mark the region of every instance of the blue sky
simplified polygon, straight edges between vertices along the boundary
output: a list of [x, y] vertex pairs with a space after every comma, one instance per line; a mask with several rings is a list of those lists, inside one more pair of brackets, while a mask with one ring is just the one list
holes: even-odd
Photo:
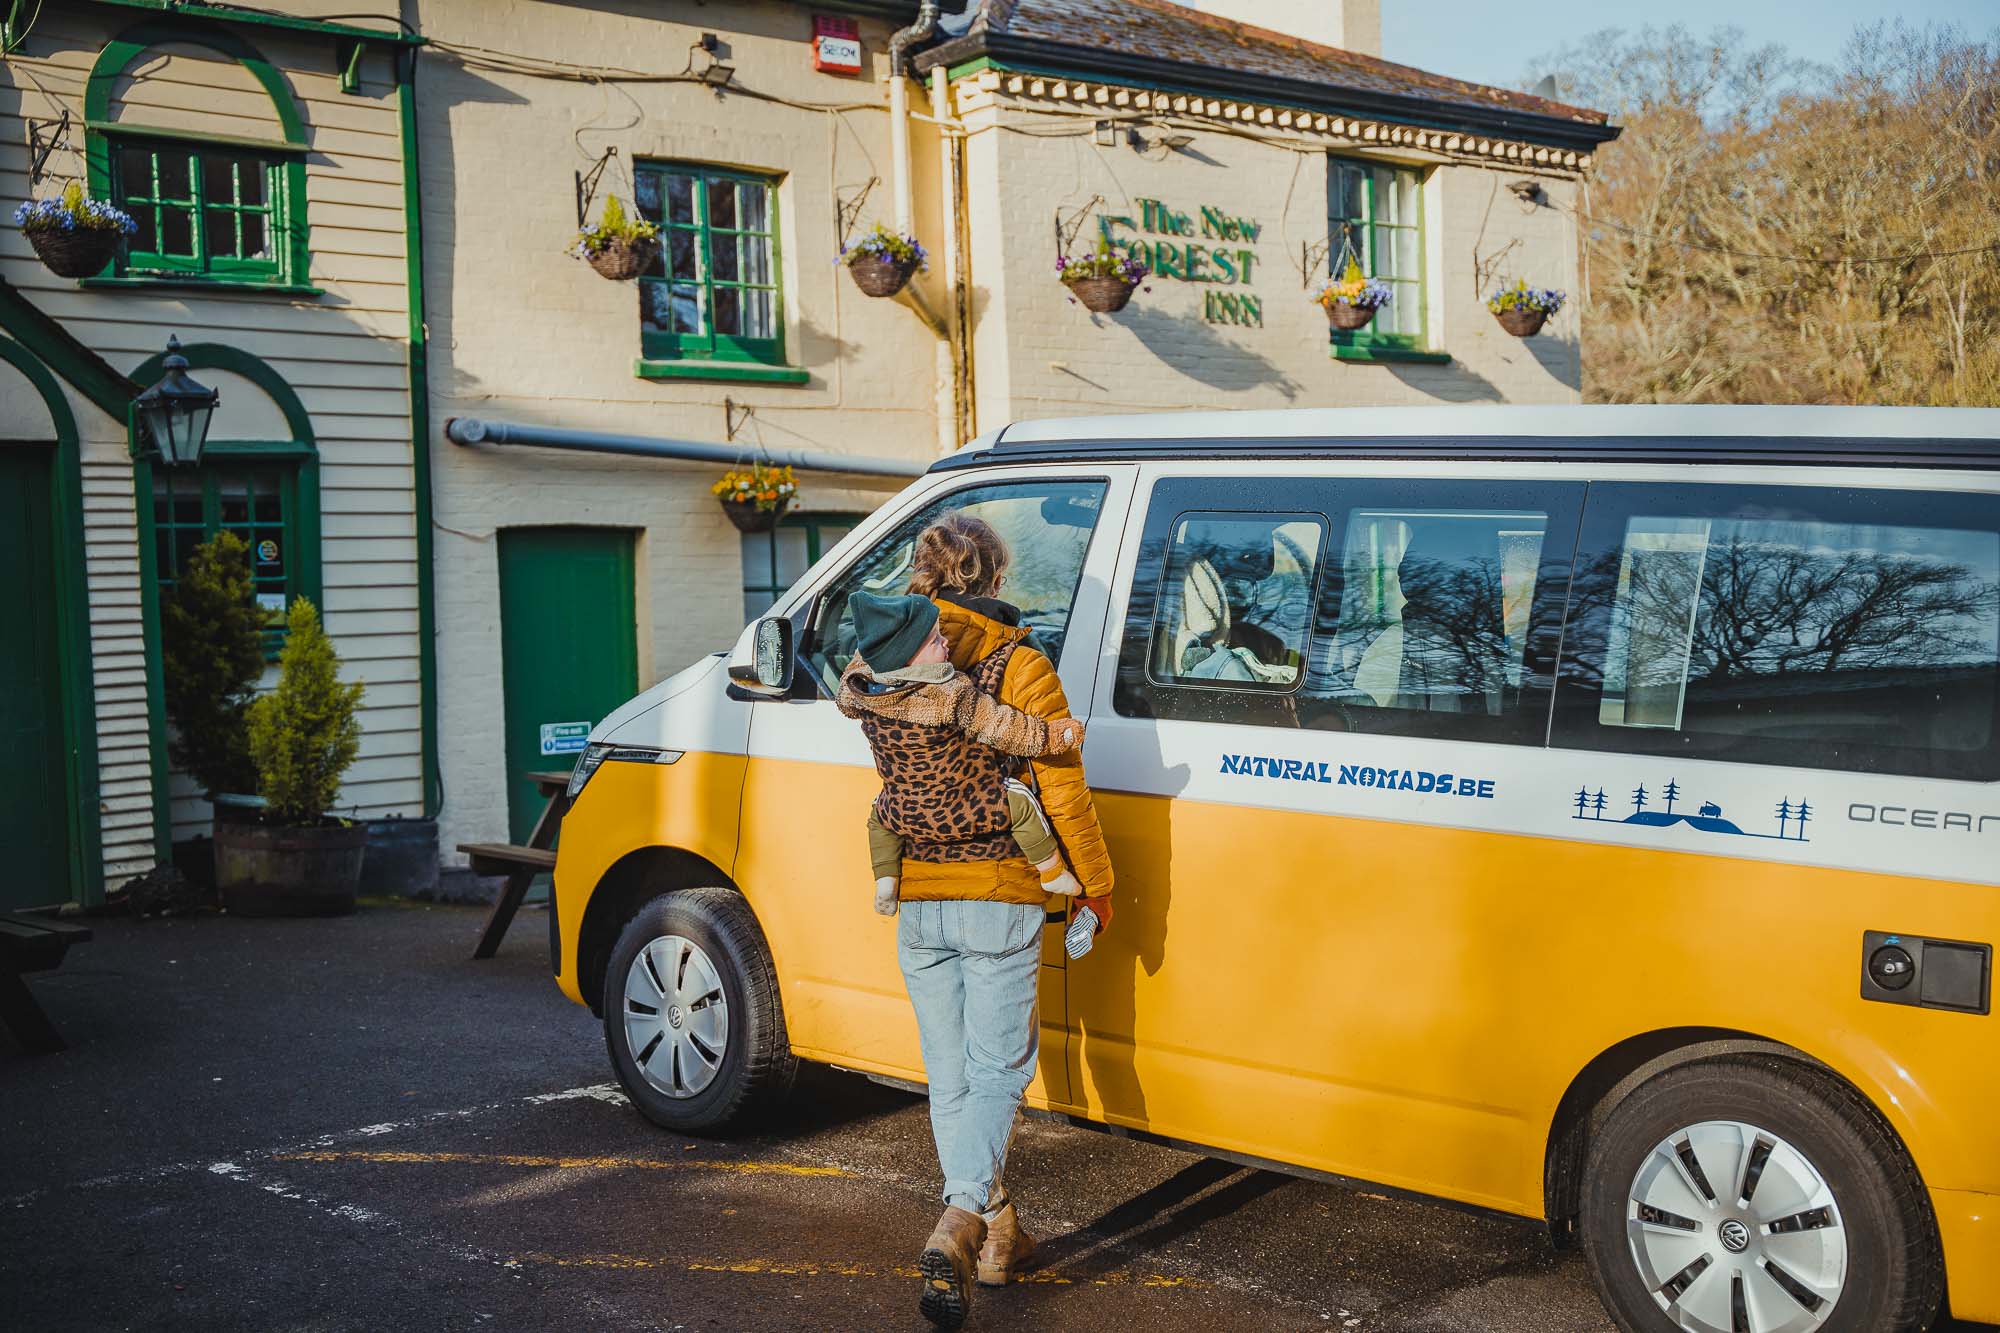
[[1531, 60], [1606, 27], [1638, 28], [1680, 22], [1698, 33], [1729, 24], [1743, 29], [1750, 44], [1782, 43], [1796, 56], [1820, 62], [1832, 62], [1855, 27], [1901, 16], [1913, 23], [1952, 22], [1982, 36], [2000, 30], [2000, 4], [1993, 0], [1749, 0], [1680, 0], [1671, 7], [1631, 0], [1533, 0], [1527, 4], [1502, 5], [1491, 0], [1382, 0], [1384, 57], [1393, 61], [1479, 82], [1516, 87]]

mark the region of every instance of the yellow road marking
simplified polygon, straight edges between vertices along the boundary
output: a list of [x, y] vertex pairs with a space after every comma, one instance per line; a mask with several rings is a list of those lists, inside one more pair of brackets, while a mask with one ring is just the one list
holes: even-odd
[[[784, 1261], [768, 1259], [686, 1259], [619, 1254], [563, 1256], [534, 1252], [517, 1256], [514, 1262], [561, 1267], [625, 1270], [659, 1270], [777, 1276], [916, 1279], [922, 1275], [917, 1267], [902, 1265], [879, 1265], [832, 1261]], [[1058, 1271], [1040, 1270], [1015, 1275], [1014, 1282], [1026, 1284], [1117, 1286], [1133, 1285], [1157, 1288], [1203, 1288], [1210, 1284], [1198, 1278], [1117, 1270], [1088, 1275], [1066, 1275]]]
[[833, 1166], [807, 1166], [765, 1162], [707, 1160], [696, 1158], [668, 1160], [605, 1156], [574, 1156], [446, 1152], [310, 1150], [276, 1154], [273, 1160], [316, 1162], [359, 1162], [375, 1164], [461, 1164], [576, 1169], [703, 1170], [745, 1175], [779, 1175], [799, 1177], [852, 1177], [851, 1171]]

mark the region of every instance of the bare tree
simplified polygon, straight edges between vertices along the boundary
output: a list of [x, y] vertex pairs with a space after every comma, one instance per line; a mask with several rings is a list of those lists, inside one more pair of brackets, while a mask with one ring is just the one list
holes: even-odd
[[1835, 71], [1791, 61], [1778, 47], [1746, 48], [1734, 29], [1697, 39], [1684, 28], [1599, 33], [1538, 63], [1535, 74], [1554, 73], [1564, 97], [1609, 109], [1626, 132], [1602, 150], [1581, 221], [1589, 258], [1583, 334], [1586, 396], [1596, 401], [1972, 404], [2000, 402], [2000, 252], [2000, 117], [2000, 38], [1978, 42], [1951, 28], [1912, 29], [1899, 24], [1858, 29]]

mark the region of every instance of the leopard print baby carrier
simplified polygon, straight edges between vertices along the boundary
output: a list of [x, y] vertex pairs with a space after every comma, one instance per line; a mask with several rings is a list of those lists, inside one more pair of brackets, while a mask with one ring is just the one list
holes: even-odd
[[[1015, 773], [1019, 760], [973, 740], [955, 728], [909, 723], [870, 713], [860, 718], [884, 785], [874, 807], [879, 823], [905, 839], [904, 855], [907, 860], [936, 863], [1002, 860], [1022, 855], [1013, 837], [1004, 780]], [[964, 672], [981, 692], [996, 697], [1015, 645], [1008, 644]]]

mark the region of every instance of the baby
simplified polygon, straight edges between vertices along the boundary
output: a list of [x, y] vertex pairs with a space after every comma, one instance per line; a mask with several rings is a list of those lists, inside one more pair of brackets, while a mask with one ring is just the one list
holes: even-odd
[[859, 651], [844, 673], [836, 704], [844, 715], [861, 721], [884, 786], [866, 819], [879, 914], [892, 915], [897, 911], [904, 833], [931, 836], [933, 831], [910, 813], [936, 811], [953, 821], [951, 837], [973, 832], [981, 808], [1005, 810], [1013, 838], [1038, 871], [1047, 893], [1077, 895], [1081, 887], [1065, 866], [1058, 843], [1032, 791], [1018, 779], [1004, 779], [997, 791], [968, 790], [963, 755], [975, 743], [1012, 755], [1039, 758], [1080, 747], [1085, 726], [1073, 717], [1046, 721], [994, 700], [950, 664], [948, 643], [937, 627], [938, 609], [928, 598], [912, 595], [882, 597], [858, 590], [850, 597]]

